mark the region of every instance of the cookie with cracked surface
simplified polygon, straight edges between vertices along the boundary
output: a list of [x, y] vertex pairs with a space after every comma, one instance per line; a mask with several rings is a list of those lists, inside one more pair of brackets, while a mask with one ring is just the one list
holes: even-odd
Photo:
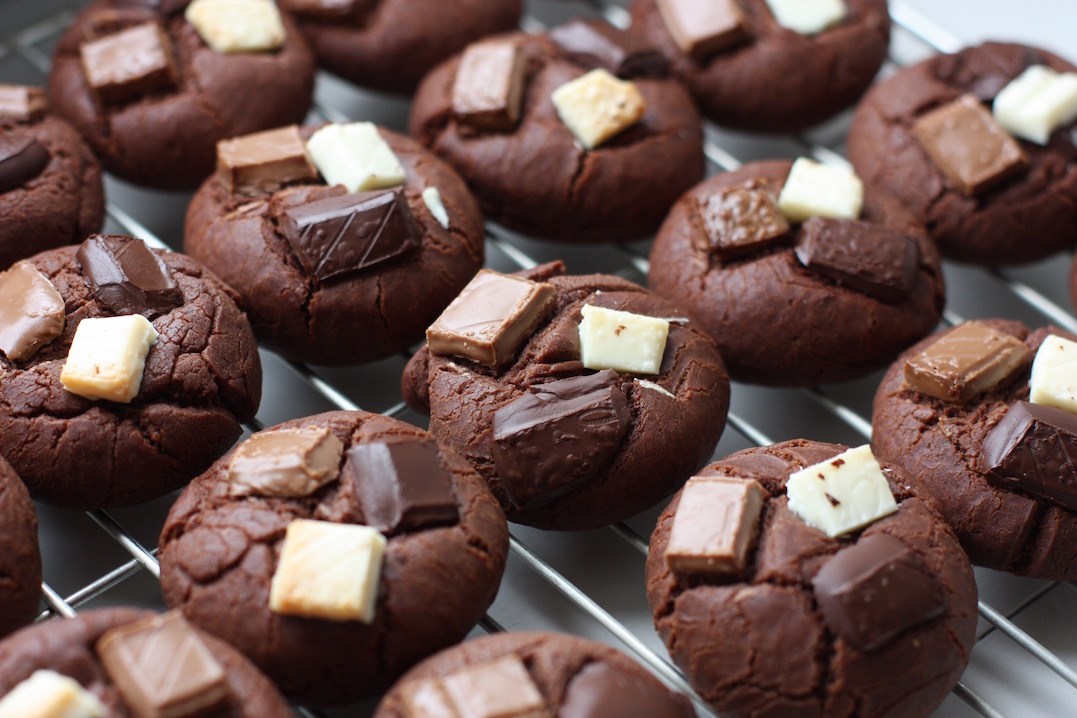
[[[496, 103], [480, 97], [454, 97], [457, 88], [473, 85], [459, 80], [462, 54], [445, 61], [424, 78], [416, 93], [409, 122], [409, 133], [455, 167], [468, 182], [487, 217], [526, 233], [548, 239], [572, 242], [605, 242], [642, 237], [654, 231], [677, 196], [704, 176], [701, 119], [685, 89], [676, 81], [659, 73], [635, 74], [611, 66], [610, 73], [620, 72], [632, 82], [646, 106], [643, 117], [593, 149], [586, 149], [560, 117], [552, 95], [555, 90], [584, 75], [597, 61], [593, 54], [588, 61], [551, 39], [555, 34], [528, 35], [516, 32], [483, 42], [518, 47], [520, 67], [518, 78], [502, 77], [489, 94], [501, 96]], [[492, 82], [479, 68], [474, 75], [483, 80], [474, 84], [485, 87]], [[518, 106], [513, 104], [507, 86], [520, 91]], [[475, 117], [468, 120], [461, 110], [473, 108]], [[503, 67], [507, 61], [503, 58], [491, 63]]]
[[[315, 59], [293, 20], [283, 16], [283, 44], [269, 51], [219, 52], [210, 48], [184, 15], [185, 2], [156, 2], [149, 0], [99, 0], [83, 10], [60, 39], [55, 51], [48, 85], [56, 112], [74, 125], [101, 160], [106, 170], [137, 184], [164, 189], [193, 189], [214, 171], [215, 145], [219, 140], [303, 120], [312, 100]], [[84, 69], [83, 49], [94, 42], [116, 37], [122, 30], [143, 29], [155, 23], [163, 31], [156, 57], [160, 63], [159, 72], [150, 79], [129, 76], [137, 67], [155, 67], [139, 55], [131, 41], [129, 61], [141, 59], [144, 63], [122, 69], [102, 66], [101, 77], [119, 79], [94, 87]], [[123, 63], [122, 52], [112, 56], [111, 62]]]
[[[343, 364], [373, 361], [403, 350], [421, 339], [424, 330], [484, 263], [483, 219], [469, 190], [454, 170], [409, 138], [382, 128], [378, 131], [404, 168], [403, 195], [414, 221], [413, 247], [382, 262], [320, 279], [317, 270], [305, 268], [293, 244], [287, 239], [286, 216], [318, 203], [349, 196], [344, 187], [315, 181], [294, 183], [280, 190], [243, 195], [233, 193], [218, 174], [207, 180], [193, 198], [186, 216], [184, 250], [210, 267], [236, 291], [259, 339], [292, 359], [320, 364]], [[429, 187], [437, 188], [448, 228], [435, 215], [422, 194]], [[308, 139], [317, 127], [306, 127], [299, 134]]]
[[1076, 125], [1072, 122], [1053, 131], [1045, 146], [1017, 138], [1016, 143], [1028, 163], [970, 197], [937, 166], [913, 131], [918, 120], [965, 95], [974, 96], [987, 111], [999, 91], [1032, 65], [1042, 64], [1060, 72], [1076, 72], [1077, 67], [1046, 51], [1022, 45], [990, 42], [947, 55], [940, 55], [900, 71], [871, 89], [857, 108], [848, 134], [847, 153], [868, 188], [881, 187], [893, 193], [923, 222], [943, 255], [964, 262], [993, 266], [1030, 262], [1073, 245], [1077, 230], [1077, 151], [1072, 134]]
[[[974, 643], [977, 616], [975, 583], [970, 565], [952, 531], [928, 504], [909, 490], [909, 477], [899, 468], [882, 460], [883, 475], [898, 503], [897, 511], [847, 536], [832, 538], [805, 523], [791, 510], [784, 491], [791, 473], [838, 456], [846, 447], [801, 440], [742, 451], [709, 465], [699, 475], [755, 480], [765, 493], [757, 541], [742, 575], [674, 573], [667, 564], [666, 552], [677, 511], [686, 492], [677, 495], [660, 517], [652, 537], [646, 567], [647, 595], [657, 628], [674, 659], [698, 693], [725, 716], [928, 716], [943, 701], [962, 673]], [[911, 567], [933, 610], [920, 613], [915, 622], [863, 613], [854, 626], [873, 627], [879, 618], [891, 629], [884, 643], [861, 649], [851, 633], [835, 629], [815, 598], [823, 571], [850, 565], [839, 560], [845, 552], [881, 542], [897, 549], [902, 567]], [[872, 590], [870, 569], [850, 582]], [[855, 610], [857, 589], [845, 596], [846, 606]], [[892, 600], [875, 593], [875, 611]]]
[[[690, 36], [682, 36], [684, 46], [675, 39], [663, 17], [660, 0], [635, 0], [631, 7], [631, 31], [655, 46], [668, 58], [674, 73], [691, 91], [703, 113], [719, 125], [759, 132], [793, 132], [815, 125], [856, 102], [874, 78], [888, 52], [890, 23], [886, 0], [844, 0], [845, 18], [816, 34], [806, 35], [780, 25], [764, 0], [739, 0], [735, 3], [707, 2], [738, 6], [743, 17], [727, 25], [725, 31], [689, 43]], [[704, 24], [688, 29], [708, 36]], [[692, 2], [670, 2], [665, 4], [691, 6]]]
[[[658, 294], [684, 304], [718, 345], [734, 380], [773, 385], [802, 386], [852, 379], [886, 365], [897, 353], [935, 328], [945, 300], [938, 254], [919, 223], [896, 200], [882, 192], [867, 192], [860, 220], [831, 220], [817, 227], [835, 238], [834, 246], [862, 247], [847, 253], [855, 262], [835, 278], [806, 265], [803, 255], [817, 220], [790, 228], [784, 222], [772, 232], [763, 232], [752, 214], [730, 225], [704, 221], [704, 214], [718, 215], [708, 204], [750, 186], [777, 198], [791, 170], [788, 161], [753, 162], [739, 169], [712, 177], [690, 190], [674, 206], [656, 237], [650, 256], [649, 286]], [[881, 246], [881, 238], [904, 248], [899, 256], [864, 259], [863, 246]], [[757, 235], [742, 251], [734, 237]]]
[[[564, 265], [554, 263], [518, 275], [550, 285], [551, 309], [501, 367], [492, 367], [455, 356], [435, 354], [427, 344], [406, 365], [402, 380], [403, 398], [414, 410], [430, 414], [430, 432], [464, 455], [485, 479], [511, 521], [549, 529], [580, 530], [606, 525], [639, 513], [675, 491], [712, 454], [724, 427], [729, 399], [728, 375], [717, 348], [696, 323], [687, 320], [682, 306], [655, 296], [632, 282], [608, 275], [564, 276]], [[653, 373], [586, 369], [581, 358], [581, 313], [585, 305], [669, 320], [668, 337]]]
[[[111, 716], [132, 715], [131, 705], [118, 688], [121, 679], [114, 678], [100, 656], [100, 639], [112, 632], [122, 632], [153, 619], [154, 612], [129, 608], [111, 608], [86, 611], [73, 618], [55, 619], [26, 628], [0, 643], [0, 700], [37, 671], [51, 671], [74, 680], [102, 704], [106, 714]], [[188, 671], [195, 667], [196, 652], [218, 666], [216, 671], [223, 671], [224, 697], [213, 714], [233, 718], [287, 718], [293, 715], [290, 707], [270, 681], [247, 659], [225, 642], [196, 629], [195, 634], [208, 652], [193, 651], [183, 653]], [[152, 663], [154, 646], [142, 646], [142, 666], [151, 668], [160, 664]], [[196, 679], [187, 672], [187, 682], [179, 681], [180, 691], [191, 688]], [[168, 681], [154, 687], [168, 688]]]
[[[176, 490], [222, 455], [242, 433], [241, 423], [254, 417], [261, 395], [261, 366], [250, 325], [235, 303], [232, 291], [195, 260], [178, 253], [150, 249], [171, 286], [142, 294], [128, 281], [107, 282], [108, 268], [91, 281], [81, 250], [97, 241], [142, 244], [140, 240], [113, 235], [93, 235], [83, 245], [50, 250], [14, 266], [39, 277], [38, 290], [54, 293], [58, 309], [53, 326], [21, 324], [16, 313], [4, 312], [4, 354], [0, 358], [0, 454], [10, 462], [36, 499], [66, 508], [85, 510], [136, 504]], [[128, 403], [90, 399], [67, 390], [61, 376], [79, 325], [86, 320], [132, 315], [145, 311], [159, 337], [148, 352], [134, 397]], [[27, 317], [42, 315], [35, 305], [28, 305]], [[12, 330], [24, 341], [7, 342]]]
[[[288, 422], [253, 436], [265, 436], [275, 430], [310, 429], [331, 433], [338, 449], [325, 464], [339, 471], [338, 478], [325, 477], [321, 487], [302, 497], [267, 497], [263, 489], [231, 491], [241, 472], [234, 463], [244, 444], [190, 484], [171, 510], [160, 536], [161, 587], [167, 604], [182, 610], [189, 621], [239, 647], [290, 697], [303, 703], [340, 704], [376, 694], [423, 657], [461, 640], [481, 617], [496, 593], [506, 561], [508, 536], [505, 519], [479, 477], [455, 452], [434, 443], [428, 433], [392, 418], [360, 412], [333, 412]], [[388, 535], [370, 623], [280, 614], [270, 609], [271, 585], [280, 566], [286, 530], [297, 519], [314, 519], [337, 526], [375, 525]], [[456, 509], [455, 515], [431, 518], [431, 512], [383, 512], [386, 502], [371, 502], [374, 478], [362, 465], [365, 452], [387, 444], [392, 448], [431, 447], [452, 492], [442, 506]], [[404, 462], [392, 459], [401, 485], [431, 474], [400, 469]], [[399, 496], [417, 495], [403, 490]]]
[[[1029, 379], [1033, 357], [1049, 333], [1073, 340], [1075, 336], [1053, 327], [1031, 330], [1017, 321], [985, 320], [979, 322], [1011, 338], [1029, 350], [1010, 376], [964, 401], [942, 400], [912, 389], [905, 378], [905, 362], [955, 330], [948, 330], [923, 340], [900, 356], [881, 381], [873, 403], [873, 445], [879, 457], [904, 467], [921, 496], [932, 502], [951, 525], [973, 563], [1018, 575], [1072, 581], [1077, 575], [1077, 512], [1039, 496], [989, 481], [979, 463], [987, 437], [1015, 403], [1029, 400]], [[1074, 481], [1071, 469], [1060, 475]]]
[[25, 486], [9, 464], [0, 457], [0, 576], [4, 576], [4, 587], [0, 594], [0, 638], [34, 619], [40, 602], [41, 580], [41, 560], [37, 537], [37, 522], [36, 513]]
[[[615, 715], [621, 718], [694, 718], [696, 714], [687, 698], [668, 689], [643, 667], [620, 652], [603, 644], [564, 634], [537, 632], [498, 633], [471, 640], [429, 658], [411, 670], [385, 695], [374, 714], [375, 718], [406, 718], [416, 714], [408, 709], [433, 695], [438, 705], [461, 705], [469, 696], [494, 695], [512, 705], [546, 708], [540, 715], [556, 715], [562, 718], [595, 718]], [[455, 684], [468, 689], [448, 698]], [[517, 684], [505, 682], [505, 675], [520, 676]]]

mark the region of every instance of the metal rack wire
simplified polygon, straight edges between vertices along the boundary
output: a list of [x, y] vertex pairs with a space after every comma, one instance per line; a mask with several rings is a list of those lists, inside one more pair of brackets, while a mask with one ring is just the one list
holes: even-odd
[[[523, 527], [512, 527], [510, 563], [500, 595], [476, 631], [492, 632], [519, 627], [568, 630], [611, 643], [635, 656], [669, 685], [694, 695], [656, 638], [642, 596], [642, 560], [658, 509], [626, 522], [595, 532], [550, 535]], [[1018, 579], [978, 569], [980, 637], [968, 672], [938, 715], [1053, 715], [1053, 706], [1075, 704], [1077, 641], [1077, 621], [1064, 615], [1057, 624], [1022, 620], [1043, 605], [1063, 615], [1077, 604], [1072, 585]], [[88, 513], [89, 522], [76, 522], [77, 516], [39, 505], [45, 566], [41, 619], [73, 615], [83, 607], [123, 603], [161, 607], [155, 541], [172, 496], [140, 508]], [[804, 390], [777, 390], [736, 385], [727, 431], [715, 456], [800, 435], [846, 443], [862, 443], [870, 438], [870, 401], [879, 375], [861, 381]], [[374, 410], [423, 425], [425, 420], [406, 409], [395, 387], [406, 355], [356, 369], [326, 369], [293, 364], [263, 350], [267, 394], [257, 418], [246, 426], [250, 432], [288, 418], [333, 408]], [[1071, 258], [1062, 256], [1034, 269], [991, 271], [945, 264], [950, 303], [943, 322], [954, 325], [968, 316], [1007, 315], [1035, 324], [1051, 323], [1077, 331], [1077, 321], [1054, 288]], [[81, 4], [74, 0], [38, 0], [33, 11], [0, 9], [0, 80], [44, 84], [52, 46]], [[487, 265], [506, 271], [563, 256], [573, 272], [605, 271], [643, 282], [647, 272], [647, 242], [596, 249], [541, 244], [490, 223], [487, 229]], [[831, 163], [842, 162], [841, 146], [849, 113], [805, 135], [762, 141], [707, 126], [705, 150], [711, 172], [733, 169], [752, 158], [806, 154]], [[176, 250], [181, 245], [183, 209], [188, 198], [139, 190], [109, 178], [108, 227]], [[359, 91], [324, 75], [319, 80], [313, 119], [339, 120], [362, 117], [402, 129], [407, 103]], [[906, 1], [890, 1], [895, 27], [889, 70], [935, 52], [956, 50], [962, 42]], [[522, 26], [530, 31], [577, 14], [601, 14], [616, 25], [627, 25], [626, 1], [596, 0], [573, 3], [532, 0]], [[325, 712], [296, 707], [305, 716], [369, 714], [373, 703]], [[1011, 662], [1022, 670], [999, 681], [999, 661]], [[698, 698], [694, 699], [701, 717], [716, 714]], [[1036, 698], [1041, 689], [1051, 693], [1049, 701]], [[956, 289], [965, 300], [954, 301]]]

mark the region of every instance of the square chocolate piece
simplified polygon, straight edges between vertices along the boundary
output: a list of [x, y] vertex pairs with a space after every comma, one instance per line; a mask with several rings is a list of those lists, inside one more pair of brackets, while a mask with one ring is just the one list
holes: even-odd
[[565, 54], [567, 58], [576, 64], [587, 69], [602, 68], [623, 79], [638, 77], [665, 77], [668, 73], [668, 63], [660, 52], [647, 44], [640, 38], [628, 32], [615, 27], [602, 20], [575, 19], [550, 31], [548, 36]]
[[468, 46], [459, 63], [452, 91], [452, 109], [460, 124], [477, 131], [510, 131], [515, 128], [520, 116], [527, 64], [522, 48], [516, 42], [498, 41], [485, 41]]
[[758, 534], [760, 516], [767, 494], [760, 484], [753, 480], [713, 477], [693, 477], [687, 483], [682, 493], [673, 523], [665, 553], [665, 561], [671, 570], [680, 574], [707, 574], [733, 576], [740, 575], [746, 567], [748, 554]]
[[748, 40], [750, 35], [745, 15], [736, 0], [658, 0], [658, 7], [667, 29], [681, 50], [697, 62], [702, 63], [712, 55], [734, 47]]
[[723, 189], [704, 198], [697, 198], [698, 209], [711, 253], [723, 261], [753, 253], [778, 243], [787, 238], [790, 227], [778, 207], [776, 198], [765, 181], [753, 181]]
[[65, 325], [66, 312], [64, 300], [51, 283], [34, 265], [24, 261], [18, 261], [8, 270], [0, 274], [0, 349], [10, 361], [21, 361], [30, 357], [61, 334]]
[[236, 447], [228, 462], [227, 473], [230, 496], [297, 497], [309, 496], [338, 478], [344, 445], [327, 427], [306, 427], [294, 429], [280, 429], [257, 432]]
[[5, 84], [0, 84], [0, 120], [9, 120], [17, 122], [34, 122], [44, 117], [48, 109], [48, 102], [44, 90], [39, 87]]
[[906, 361], [904, 368], [904, 381], [913, 390], [947, 402], [964, 403], [1000, 384], [1022, 366], [1030, 352], [1024, 343], [1011, 336], [975, 321], [970, 321], [950, 331], [924, 350]]
[[967, 94], [932, 111], [915, 120], [912, 131], [931, 160], [951, 183], [967, 196], [976, 196], [1026, 170], [1028, 159], [1017, 141], [1001, 128], [991, 114], [974, 95]]
[[169, 38], [158, 21], [149, 21], [83, 44], [80, 48], [82, 66], [90, 88], [101, 102], [107, 104], [119, 104], [152, 92], [174, 87], [179, 79]]
[[513, 655], [493, 662], [469, 667], [441, 679], [441, 684], [461, 718], [549, 718], [544, 698], [521, 660]]
[[222, 184], [232, 193], [250, 195], [276, 191], [286, 184], [293, 182], [318, 180], [318, 173], [308, 156], [305, 143], [296, 125], [256, 133], [217, 142], [217, 174]]

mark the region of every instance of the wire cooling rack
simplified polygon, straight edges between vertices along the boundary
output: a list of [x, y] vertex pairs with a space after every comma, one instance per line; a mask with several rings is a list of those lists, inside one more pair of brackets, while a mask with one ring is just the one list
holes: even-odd
[[[633, 655], [672, 687], [692, 693], [654, 632], [644, 594], [643, 565], [649, 537], [661, 506], [621, 524], [587, 533], [549, 533], [513, 525], [509, 563], [499, 595], [474, 633], [529, 629], [566, 631], [605, 642]], [[1077, 589], [1068, 583], [1021, 579], [977, 568], [980, 621], [977, 645], [963, 680], [938, 710], [936, 716], [1077, 716]], [[99, 606], [127, 604], [162, 609], [155, 545], [173, 495], [137, 507], [77, 514], [38, 504], [45, 575], [40, 621]], [[719, 457], [747, 447], [800, 437], [857, 445], [869, 440], [871, 400], [881, 372], [859, 381], [802, 390], [774, 389], [735, 384], [728, 427], [714, 455]], [[1074, 60], [1077, 49], [1058, 46], [1077, 23], [1077, 6], [1070, 0], [1026, 0], [1012, 17], [1016, 4], [1007, 0], [953, 0], [932, 4], [927, 0], [891, 0], [891, 13], [895, 23], [889, 60], [882, 74], [979, 37], [973, 27], [993, 15], [996, 36], [1016, 35], [1035, 44], [1042, 34], [1055, 38], [1054, 49]], [[425, 420], [402, 405], [398, 386], [406, 354], [361, 367], [330, 369], [293, 364], [263, 350], [265, 377], [263, 405], [248, 432], [289, 419], [335, 408], [375, 410], [425, 427]], [[1021, 268], [999, 271], [943, 263], [949, 297], [944, 325], [975, 317], [1006, 316], [1037, 326], [1050, 322], [1077, 332], [1065, 291], [1069, 254]], [[74, 0], [0, 0], [0, 81], [44, 85], [54, 43], [82, 4]], [[507, 272], [562, 257], [572, 273], [602, 271], [644, 283], [649, 241], [602, 247], [576, 247], [537, 242], [490, 223], [487, 227], [487, 266]], [[849, 112], [803, 135], [762, 138], [705, 127], [708, 173], [729, 170], [755, 159], [809, 155], [830, 163], [845, 163], [842, 153]], [[108, 176], [108, 231], [128, 233], [174, 249], [182, 247], [183, 215], [190, 195], [145, 191]], [[367, 119], [403, 132], [409, 106], [407, 100], [366, 93], [323, 73], [318, 80], [312, 120]], [[529, 0], [522, 28], [535, 31], [578, 15], [603, 15], [617, 26], [627, 24], [626, 0]], [[376, 703], [372, 702], [326, 711], [295, 707], [300, 716], [368, 716]], [[713, 710], [697, 699], [699, 715], [714, 716]]]

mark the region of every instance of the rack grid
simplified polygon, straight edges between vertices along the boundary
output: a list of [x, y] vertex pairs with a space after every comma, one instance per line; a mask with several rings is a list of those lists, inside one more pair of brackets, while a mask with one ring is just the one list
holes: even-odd
[[[643, 594], [643, 559], [660, 506], [628, 521], [597, 531], [554, 534], [512, 525], [509, 563], [499, 596], [473, 634], [519, 629], [561, 630], [604, 641], [633, 655], [671, 686], [695, 696], [655, 635]], [[977, 568], [980, 621], [977, 646], [962, 681], [938, 711], [937, 716], [1057, 716], [1077, 714], [1077, 628], [1075, 587], [1068, 583], [1021, 579]], [[122, 604], [162, 609], [155, 541], [174, 495], [133, 508], [75, 514], [38, 504], [45, 575], [40, 620], [73, 615], [84, 608]], [[870, 403], [881, 372], [858, 381], [803, 390], [773, 389], [735, 384], [728, 427], [714, 456], [797, 436], [857, 445], [870, 439]], [[330, 368], [296, 365], [262, 349], [265, 376], [263, 406], [247, 431], [328, 409], [367, 409], [425, 426], [425, 418], [413, 413], [400, 401], [399, 379], [407, 354], [360, 367]], [[973, 317], [1008, 316], [1036, 326], [1051, 323], [1077, 332], [1077, 318], [1069, 310], [1064, 288], [1071, 256], [1066, 254], [1026, 267], [1001, 271], [944, 263], [949, 304], [942, 323], [951, 325]], [[45, 84], [53, 45], [83, 3], [72, 0], [5, 1], [0, 9], [0, 81]], [[562, 257], [574, 274], [602, 270], [645, 284], [649, 241], [603, 247], [544, 244], [488, 222], [486, 248], [488, 266], [506, 272]], [[724, 131], [708, 123], [705, 129], [708, 175], [756, 159], [809, 155], [829, 163], [843, 163], [842, 147], [850, 112], [802, 135], [762, 138]], [[128, 233], [163, 247], [181, 249], [183, 216], [189, 195], [142, 190], [107, 176], [107, 230]], [[890, 58], [881, 74], [939, 52], [953, 51], [965, 44], [933, 16], [954, 8], [923, 9], [925, 2], [890, 0], [894, 24]], [[365, 118], [403, 132], [409, 106], [405, 100], [367, 93], [323, 73], [319, 75], [311, 121]], [[529, 0], [521, 26], [531, 32], [578, 15], [602, 15], [616, 25], [628, 24], [627, 0]], [[299, 716], [370, 715], [374, 700], [359, 705], [325, 711], [296, 707]], [[716, 715], [704, 702], [694, 698], [700, 716]], [[1045, 10], [1058, 0], [1038, 0]]]

